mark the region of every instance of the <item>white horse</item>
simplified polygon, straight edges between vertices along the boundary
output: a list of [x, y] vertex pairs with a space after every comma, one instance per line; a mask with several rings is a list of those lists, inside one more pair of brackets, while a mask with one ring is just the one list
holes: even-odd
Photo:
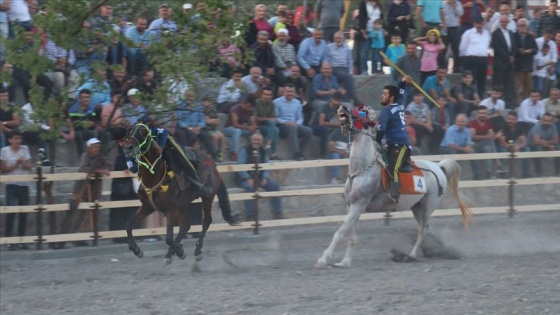
[[[353, 142], [350, 150], [349, 161], [349, 175], [345, 185], [345, 198], [347, 206], [347, 216], [342, 224], [335, 233], [331, 243], [316, 263], [317, 268], [326, 267], [338, 242], [349, 233], [350, 238], [342, 261], [334, 265], [341, 267], [350, 267], [353, 248], [357, 242], [355, 226], [360, 214], [364, 212], [380, 212], [387, 206], [388, 198], [388, 192], [383, 190], [381, 177], [382, 167], [385, 163], [380, 153], [380, 147], [375, 140], [375, 128], [364, 128], [360, 117], [345, 105], [341, 105], [338, 111], [340, 126], [353, 134]], [[471, 211], [462, 201], [458, 191], [458, 185], [461, 169], [460, 165], [456, 161], [447, 159], [437, 163], [420, 160], [415, 161], [416, 165], [422, 169], [424, 174], [426, 192], [422, 194], [413, 194], [401, 195], [395, 210], [399, 211], [411, 209], [418, 224], [418, 238], [409, 256], [417, 259], [418, 251], [427, 233], [429, 218], [440, 202], [445, 186], [450, 191], [460, 207], [465, 227], [466, 229]]]

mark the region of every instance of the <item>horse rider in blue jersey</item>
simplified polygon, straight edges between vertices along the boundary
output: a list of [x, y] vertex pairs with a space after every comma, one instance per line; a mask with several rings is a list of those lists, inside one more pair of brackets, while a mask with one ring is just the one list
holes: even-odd
[[381, 96], [381, 105], [386, 107], [381, 111], [377, 128], [376, 140], [380, 145], [385, 136], [387, 147], [387, 168], [389, 173], [390, 183], [390, 196], [397, 204], [399, 197], [399, 169], [408, 162], [411, 154], [411, 149], [408, 137], [405, 129], [404, 112], [405, 108], [401, 103], [404, 98], [404, 94], [406, 83], [412, 82], [411, 76], [405, 76], [398, 86], [390, 85], [385, 86]]
[[[203, 184], [199, 177], [194, 165], [189, 161], [180, 145], [178, 145], [166, 129], [150, 126], [150, 133], [158, 151], [162, 156], [167, 165], [174, 171], [178, 181], [188, 181], [194, 185], [199, 191], [200, 195], [204, 197], [210, 196], [213, 192], [211, 188]], [[113, 138], [118, 141], [120, 146], [124, 145], [126, 140], [127, 130], [123, 128], [113, 131]], [[126, 162], [129, 169], [133, 174], [138, 172], [138, 162], [133, 158], [125, 156]], [[179, 187], [185, 187], [181, 183]]]

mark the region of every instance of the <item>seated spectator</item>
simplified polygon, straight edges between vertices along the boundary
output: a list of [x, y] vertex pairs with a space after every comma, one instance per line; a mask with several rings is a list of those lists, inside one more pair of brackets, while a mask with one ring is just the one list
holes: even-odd
[[534, 124], [538, 123], [545, 113], [545, 108], [544, 104], [540, 99], [540, 92], [536, 90], [533, 90], [530, 95], [530, 97], [524, 100], [519, 106], [517, 110], [518, 116], [518, 120], [523, 123], [524, 128], [526, 133], [531, 129]]
[[260, 31], [257, 35], [257, 41], [252, 45], [248, 49], [254, 53], [255, 60], [252, 66], [260, 68], [263, 74], [268, 78], [272, 79], [275, 74], [275, 59], [271, 44], [269, 42], [270, 34], [265, 31]]
[[81, 91], [85, 89], [89, 91], [90, 98], [89, 109], [93, 111], [94, 110], [99, 110], [111, 102], [111, 88], [106, 79], [107, 71], [103, 68], [96, 68], [94, 73], [93, 78], [89, 79], [88, 81], [78, 88], [78, 94], [81, 95]]
[[238, 104], [242, 94], [243, 85], [242, 80], [243, 75], [243, 71], [239, 69], [233, 70], [232, 78], [221, 86], [217, 100], [217, 108], [218, 112], [228, 114], [230, 110], [234, 105]]
[[[559, 142], [559, 134], [557, 128], [552, 122], [552, 115], [549, 113], [544, 113], [540, 121], [533, 126], [528, 135], [531, 151], [554, 151], [560, 149]], [[535, 168], [535, 173], [537, 177], [544, 175], [542, 169], [542, 158], [534, 158]], [[560, 158], [554, 158], [555, 162], [555, 174], [560, 175]]]
[[417, 136], [416, 131], [411, 125], [413, 117], [412, 113], [408, 110], [404, 112], [405, 129], [410, 143], [411, 148], [411, 155], [416, 156], [421, 155], [421, 151], [419, 147], [417, 145]]
[[[73, 197], [70, 202], [70, 210], [66, 211], [61, 226], [60, 234], [75, 233], [79, 231], [82, 224], [85, 219], [86, 211], [78, 210], [77, 207], [81, 202], [92, 202], [101, 198], [101, 188], [102, 180], [99, 178], [93, 179], [81, 180], [75, 182]], [[92, 138], [87, 141], [87, 151], [81, 155], [78, 171], [90, 175], [106, 176], [110, 175], [111, 166], [103, 155], [100, 156], [101, 144], [97, 138]], [[57, 248], [63, 248], [65, 244], [61, 243]]]
[[319, 136], [320, 138], [320, 157], [325, 159], [328, 158], [327, 153], [327, 144], [329, 135], [336, 129], [340, 127], [338, 119], [337, 111], [342, 102], [342, 94], [338, 93], [334, 93], [328, 103], [324, 103], [314, 114], [310, 125], [311, 125], [314, 135]]
[[245, 94], [251, 95], [256, 98], [260, 97], [263, 87], [270, 85], [270, 80], [262, 75], [262, 70], [258, 67], [251, 67], [249, 75], [245, 76], [241, 79], [243, 86], [243, 90]]
[[294, 151], [293, 159], [298, 161], [305, 160], [304, 152], [311, 138], [313, 132], [311, 128], [303, 125], [302, 105], [300, 101], [295, 98], [295, 87], [291, 84], [286, 84], [284, 87], [284, 96], [276, 99], [274, 101], [280, 135], [283, 138], [288, 138], [289, 143]]
[[[257, 151], [260, 164], [265, 163], [269, 163], [269, 159], [263, 146], [263, 139], [261, 135], [257, 133], [253, 133], [250, 139], [251, 143], [245, 147], [241, 148], [239, 155], [238, 164], [253, 164], [253, 151]], [[258, 171], [258, 181], [257, 186], [263, 188], [267, 191], [280, 191], [280, 185], [270, 178], [270, 174], [268, 170]], [[238, 173], [238, 185], [240, 186], [248, 192], [255, 192], [254, 171], [242, 171]], [[274, 198], [270, 198], [270, 203], [273, 210], [273, 219], [284, 219], [280, 197], [276, 197]], [[245, 208], [246, 220], [250, 221], [254, 220], [254, 200], [245, 200]]]
[[500, 116], [504, 115], [505, 106], [505, 102], [500, 98], [502, 94], [502, 89], [498, 87], [492, 87], [489, 93], [489, 97], [481, 101], [479, 105], [486, 107], [488, 111], [489, 117]]
[[137, 76], [142, 74], [144, 70], [144, 66], [148, 64], [147, 59], [145, 54], [145, 50], [150, 46], [152, 39], [152, 34], [146, 30], [147, 26], [147, 20], [143, 17], [138, 17], [136, 21], [136, 25], [129, 28], [126, 32], [125, 36], [130, 40], [132, 44], [129, 48], [128, 52], [129, 60], [129, 72], [133, 75]]
[[458, 84], [452, 89], [451, 93], [453, 98], [457, 100], [455, 107], [455, 115], [462, 113], [466, 114], [467, 117], [470, 117], [472, 112], [477, 109], [480, 103], [480, 98], [475, 84], [473, 84], [473, 79], [472, 72], [468, 70], [465, 70], [462, 75], [462, 82]]
[[221, 124], [220, 118], [218, 117], [218, 113], [214, 105], [214, 101], [212, 97], [206, 96], [203, 101], [205, 120], [206, 125], [203, 129], [208, 132], [212, 139], [214, 146], [216, 149], [216, 162], [222, 162], [223, 158], [224, 140], [225, 142], [224, 134], [217, 128], [220, 128]]
[[60, 47], [52, 40], [48, 39], [44, 48], [42, 51], [42, 55], [46, 57], [55, 64], [54, 70], [46, 73], [47, 77], [52, 81], [55, 93], [60, 94], [64, 91], [68, 92], [70, 98], [76, 98], [76, 90], [79, 85], [80, 78], [78, 72], [72, 68], [76, 61], [74, 50], [67, 50]]
[[158, 83], [154, 80], [155, 73], [154, 69], [148, 68], [143, 73], [138, 83], [137, 84], [137, 89], [147, 98], [151, 96], [157, 88], [158, 87]]
[[436, 73], [436, 75], [428, 77], [422, 86], [423, 90], [430, 94], [431, 97], [435, 100], [441, 95], [443, 95], [453, 108], [457, 102], [455, 98], [451, 96], [450, 92], [451, 84], [447, 76], [447, 69], [444, 67], [439, 67]]
[[416, 137], [418, 146], [422, 148], [427, 147], [432, 148], [432, 141], [423, 142], [426, 136], [431, 140], [430, 135], [434, 132], [434, 128], [432, 124], [431, 113], [430, 109], [428, 105], [424, 103], [424, 97], [420, 92], [416, 91], [413, 98], [413, 102], [409, 104], [405, 109], [412, 114], [412, 117], [410, 125], [415, 129], [416, 133]]
[[[110, 44], [107, 48], [107, 52], [106, 61], [108, 65], [113, 66], [120, 66], [124, 69], [128, 68], [127, 67], [128, 59], [127, 47], [115, 36], [110, 39]], [[107, 74], [108, 79], [113, 79], [113, 72], [110, 68]]]
[[68, 111], [71, 120], [75, 131], [75, 138], [78, 156], [82, 156], [85, 150], [85, 145], [87, 140], [98, 137], [97, 131], [100, 129], [100, 120], [94, 109], [90, 107], [91, 101], [91, 92], [87, 89], [81, 89], [79, 93], [78, 100], [72, 105]]
[[137, 123], [146, 115], [147, 111], [145, 107], [140, 103], [141, 98], [140, 97], [140, 91], [134, 88], [127, 91], [127, 95], [129, 102], [122, 107], [122, 111], [126, 120], [127, 120], [131, 126]]
[[432, 136], [431, 142], [435, 145], [441, 143], [442, 140], [446, 131], [452, 124], [453, 119], [454, 115], [453, 115], [445, 97], [441, 95], [436, 100], [439, 105], [439, 107], [434, 106], [431, 110], [431, 114], [432, 124], [435, 130], [440, 130], [439, 133], [434, 132]]
[[[477, 110], [477, 118], [469, 122], [468, 126], [470, 130], [472, 140], [474, 144], [473, 149], [478, 153], [496, 153], [496, 149], [495, 140], [504, 134], [501, 130], [496, 133], [495, 134], [491, 123], [487, 118], [487, 110], [484, 106], [480, 106]], [[495, 162], [496, 168], [500, 171], [501, 164], [498, 160], [485, 159], [486, 167], [486, 178], [494, 178], [493, 170], [494, 168], [492, 164]], [[478, 167], [478, 163], [475, 163], [477, 167], [473, 168], [474, 176], [475, 180], [483, 179]]]
[[277, 120], [275, 107], [272, 101], [273, 97], [273, 91], [268, 87], [264, 87], [261, 96], [258, 100], [257, 98], [254, 110], [257, 124], [260, 132], [264, 138], [265, 148], [270, 149], [270, 159], [278, 159], [276, 152], [278, 143], [279, 131], [277, 124]]
[[293, 65], [297, 65], [297, 63], [294, 46], [288, 43], [289, 36], [288, 35], [288, 31], [285, 29], [279, 29], [277, 32], [277, 42], [272, 46], [272, 50], [275, 58], [276, 72], [276, 81], [279, 86], [283, 85], [285, 81], [285, 78], [289, 76], [290, 72], [290, 67]]
[[[338, 92], [345, 96], [346, 90], [340, 86], [336, 77], [332, 73], [332, 66], [327, 62], [323, 62], [321, 69], [321, 73], [317, 74], [313, 79], [312, 84], [312, 96], [313, 102], [311, 103], [314, 113], [325, 104], [329, 102], [331, 98], [334, 93]], [[308, 124], [311, 117], [305, 117], [305, 124]]]
[[[471, 133], [468, 127], [466, 127], [467, 122], [467, 118], [465, 114], [458, 114], [455, 118], [455, 124], [451, 126], [446, 130], [445, 135], [440, 145], [440, 154], [467, 154], [475, 152], [472, 146]], [[470, 163], [473, 171], [478, 169], [478, 165], [477, 161], [471, 160]]]
[[545, 111], [549, 113], [553, 116], [553, 122], [556, 126], [560, 133], [560, 89], [556, 88], [552, 88], [549, 94], [549, 98], [547, 98], [543, 100], [543, 104], [545, 105]]
[[108, 81], [111, 91], [111, 93], [118, 93], [124, 95], [124, 91], [125, 92], [129, 82], [127, 82], [126, 76], [125, 69], [119, 66], [117, 66], [113, 68], [113, 75], [112, 79]]
[[[304, 106], [307, 104], [309, 87], [308, 89], [309, 81], [305, 77], [301, 75], [301, 71], [298, 65], [292, 65], [290, 68], [290, 76], [286, 78], [284, 85], [289, 83], [294, 85], [295, 91], [295, 96]], [[280, 97], [284, 95], [284, 87], [282, 86], [278, 88], [278, 96]]]
[[[507, 124], [503, 129], [502, 135], [498, 139], [498, 146], [497, 148], [499, 152], [510, 152], [510, 141], [513, 141], [512, 146], [513, 152], [529, 152], [529, 147], [525, 135], [524, 131], [521, 126], [520, 127], [517, 120], [518, 114], [514, 111], [510, 111], [507, 116]], [[529, 178], [529, 159], [524, 158], [521, 159], [522, 167], [522, 178]]]
[[218, 53], [220, 58], [219, 65], [222, 69], [221, 72], [221, 76], [227, 78], [231, 78], [231, 70], [236, 69], [243, 67], [240, 57], [241, 55], [241, 51], [238, 46], [229, 39], [229, 37], [223, 37], [220, 44], [218, 48]]
[[231, 110], [224, 131], [225, 135], [231, 138], [230, 149], [230, 161], [237, 161], [238, 157], [238, 148], [241, 135], [248, 138], [258, 130], [254, 112], [255, 100], [253, 96], [245, 96], [240, 102], [240, 104], [234, 106]]
[[[392, 34], [391, 37], [391, 44], [387, 46], [386, 53], [385, 53], [388, 59], [395, 64], [398, 60], [401, 57], [405, 55], [406, 51], [406, 47], [401, 42], [401, 36], [398, 34]], [[391, 72], [395, 71], [394, 70], [391, 66]]]
[[101, 112], [101, 126], [105, 129], [122, 128], [126, 127], [131, 126], [130, 122], [125, 115], [122, 110], [123, 102], [120, 100], [124, 97], [119, 93], [112, 92], [112, 102], [103, 108]]
[[322, 39], [323, 31], [319, 28], [315, 28], [313, 31], [313, 38], [307, 38], [301, 42], [301, 44], [297, 52], [297, 58], [299, 65], [305, 73], [306, 77], [311, 80], [320, 72], [321, 65], [325, 58], [327, 51], [327, 46], [326, 41]]
[[196, 101], [196, 93], [192, 90], [186, 90], [184, 97], [184, 101], [179, 104], [176, 111], [177, 119], [177, 128], [176, 132], [177, 141], [183, 146], [201, 147], [210, 155], [215, 159], [217, 159], [217, 151], [212, 141], [212, 137], [204, 127], [206, 127], [206, 121], [203, 107]]
[[350, 102], [355, 99], [355, 94], [354, 81], [352, 75], [353, 68], [352, 51], [345, 42], [344, 33], [342, 32], [336, 32], [334, 35], [334, 42], [327, 45], [327, 51], [325, 59], [326, 62], [331, 64], [333, 76], [337, 78], [339, 84], [347, 92], [344, 96], [343, 101]]
[[16, 111], [16, 109], [13, 105], [8, 102], [9, 98], [8, 91], [3, 84], [0, 84], [0, 144], [0, 148], [7, 146], [5, 135], [9, 132], [13, 131], [20, 125], [21, 121], [19, 116]]
[[38, 148], [43, 150], [44, 152], [43, 166], [50, 166], [48, 158], [48, 148], [47, 141], [41, 137], [41, 134], [48, 132], [51, 128], [47, 122], [48, 121], [35, 121], [35, 114], [33, 105], [31, 103], [27, 103], [21, 107], [22, 111], [22, 117], [20, 127], [17, 129], [22, 132], [22, 136], [23, 144], [30, 146], [31, 145], [37, 145]]
[[[328, 138], [328, 159], [340, 159], [349, 157], [349, 152], [348, 137], [342, 134], [340, 129], [334, 129], [331, 133]], [[330, 169], [331, 185], [337, 185], [345, 183], [341, 180], [340, 171], [340, 166], [331, 166]]]
[[[21, 145], [22, 137], [21, 133], [16, 130], [8, 132], [6, 136], [9, 146], [3, 147], [0, 151], [0, 167], [3, 175], [31, 175], [32, 164], [30, 152], [27, 146]], [[11, 183], [3, 180], [3, 184], [7, 184], [5, 192], [7, 206], [24, 206], [30, 204], [30, 196], [29, 183], [23, 182], [17, 182]], [[14, 236], [13, 230], [16, 213], [9, 213], [6, 217], [5, 230], [4, 228], [5, 237], [10, 237]], [[17, 236], [25, 236], [27, 221], [27, 213], [18, 213], [18, 225]], [[27, 249], [27, 245], [23, 244], [16, 245], [10, 243], [7, 250], [23, 249]]]

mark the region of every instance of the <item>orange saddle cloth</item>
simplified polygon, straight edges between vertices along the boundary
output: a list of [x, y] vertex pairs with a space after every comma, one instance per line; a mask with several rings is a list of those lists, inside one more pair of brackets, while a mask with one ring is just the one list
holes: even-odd
[[[414, 162], [411, 163], [413, 168], [413, 172], [399, 172], [399, 178], [400, 182], [399, 193], [402, 194], [421, 194], [426, 193], [426, 185], [424, 175], [422, 171], [418, 168]], [[390, 185], [389, 175], [386, 169], [382, 167], [382, 184], [384, 190], [388, 190]]]

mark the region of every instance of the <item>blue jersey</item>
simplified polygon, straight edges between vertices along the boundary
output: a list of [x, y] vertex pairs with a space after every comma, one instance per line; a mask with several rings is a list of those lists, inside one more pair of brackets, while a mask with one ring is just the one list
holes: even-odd
[[[153, 140], [162, 148], [165, 149], [166, 144], [168, 139], [169, 133], [166, 129], [154, 127], [151, 127], [150, 129]], [[126, 163], [129, 169], [132, 173], [137, 173], [138, 171], [138, 165], [135, 159], [131, 158], [132, 157], [125, 156]]]
[[398, 85], [400, 92], [397, 98], [396, 103], [389, 105], [381, 111], [377, 128], [378, 128], [376, 139], [380, 143], [384, 136], [388, 145], [410, 145], [406, 131], [404, 119], [404, 106], [399, 104], [403, 101], [405, 87], [406, 83], [402, 82]]

